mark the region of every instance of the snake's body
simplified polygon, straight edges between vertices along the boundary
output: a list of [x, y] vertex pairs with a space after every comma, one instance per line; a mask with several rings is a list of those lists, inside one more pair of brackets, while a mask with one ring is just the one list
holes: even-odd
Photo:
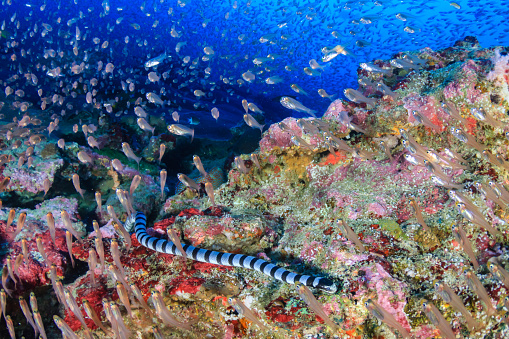
[[[318, 288], [330, 293], [335, 293], [337, 289], [336, 285], [332, 281], [327, 278], [296, 274], [285, 269], [252, 256], [214, 251], [203, 249], [188, 245], [182, 244], [183, 249], [188, 258], [199, 261], [214, 264], [228, 266], [233, 266], [256, 270], [264, 274], [286, 283], [293, 284], [299, 282], [307, 286]], [[134, 223], [134, 230], [137, 240], [144, 246], [157, 252], [182, 256], [176, 245], [171, 241], [151, 236], [146, 232], [146, 217], [143, 212], [138, 212], [126, 222], [126, 229], [132, 228], [132, 223]]]

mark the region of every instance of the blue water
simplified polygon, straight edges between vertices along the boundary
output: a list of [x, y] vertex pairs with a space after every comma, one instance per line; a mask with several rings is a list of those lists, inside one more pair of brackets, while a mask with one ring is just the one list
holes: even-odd
[[[97, 100], [105, 102], [120, 97], [120, 103], [114, 108], [133, 114], [133, 105], [127, 110], [126, 100], [144, 96], [143, 92], [166, 90], [161, 99], [171, 102], [162, 108], [149, 104], [148, 113], [155, 115], [164, 115], [168, 124], [172, 122], [171, 113], [177, 109], [185, 121], [193, 115], [202, 121], [196, 128], [197, 137], [229, 138], [229, 128], [243, 123], [241, 99], [253, 102], [265, 112], [265, 123], [276, 122], [288, 116], [301, 116], [305, 114], [285, 109], [279, 102], [280, 96], [291, 96], [322, 115], [331, 100], [319, 96], [317, 89], [323, 89], [329, 94], [344, 98], [342, 93], [345, 88], [358, 88], [356, 71], [359, 63], [388, 58], [401, 51], [412, 51], [427, 47], [435, 50], [451, 46], [467, 36], [475, 36], [483, 47], [509, 44], [509, 8], [507, 1], [455, 1], [454, 6], [448, 1], [236, 1], [76, 1], [47, 1], [42, 11], [43, 1], [14, 1], [10, 6], [5, 0], [0, 10], [1, 17], [5, 22], [1, 44], [4, 50], [0, 75], [5, 79], [15, 74], [21, 78], [8, 84], [14, 88], [23, 88], [26, 93], [25, 99], [38, 108], [40, 99], [36, 92], [39, 87], [50, 93], [61, 92], [61, 88], [82, 79], [101, 78], [104, 73], [96, 71], [98, 61], [115, 64], [114, 72], [101, 81]], [[346, 46], [351, 55], [340, 55], [326, 64], [321, 61], [323, 47], [333, 47], [337, 45]], [[35, 67], [39, 64], [65, 68], [62, 77], [54, 79]], [[303, 70], [314, 58], [324, 67], [319, 76], [309, 76]], [[145, 69], [144, 62], [166, 52], [168, 56], [157, 68]], [[85, 93], [77, 91], [77, 98], [66, 97], [65, 102], [73, 102], [73, 108], [80, 107], [85, 100]], [[70, 73], [70, 65], [85, 60], [86, 70], [77, 76]], [[65, 52], [64, 57], [43, 59], [42, 55], [47, 48]], [[248, 69], [257, 75], [254, 83], [236, 83]], [[29, 72], [36, 74], [40, 82], [37, 86], [27, 85], [22, 75]], [[125, 93], [120, 82], [131, 78], [136, 84], [136, 91]], [[158, 83], [147, 83], [147, 74], [154, 70], [162, 79]], [[283, 81], [274, 85], [265, 84], [265, 78], [278, 75]], [[218, 107], [221, 113], [217, 124], [209, 114], [212, 107]], [[290, 88], [291, 83], [303, 88], [310, 96], [299, 95]], [[275, 58], [257, 66], [252, 59], [266, 57], [270, 54]], [[205, 47], [211, 47], [215, 52], [208, 61], [203, 61]], [[42, 37], [43, 23], [51, 25], [53, 30]], [[202, 90], [207, 96], [198, 98], [192, 93], [196, 90]], [[179, 42], [186, 42], [178, 54], [174, 48]], [[20, 43], [16, 47], [6, 48], [8, 41]], [[79, 48], [77, 57], [71, 52], [76, 43]], [[76, 26], [81, 32], [80, 40], [76, 41]], [[260, 38], [269, 36], [270, 42], [261, 43]], [[100, 48], [104, 41], [110, 42], [108, 48]], [[22, 49], [30, 51], [30, 55], [21, 56]], [[396, 18], [397, 13], [402, 13], [406, 21]], [[163, 72], [168, 72], [168, 80], [162, 80]], [[296, 69], [288, 72], [284, 66], [291, 66]], [[93, 42], [94, 37], [100, 39], [99, 45]], [[186, 56], [190, 57], [189, 63], [182, 62]], [[10, 58], [12, 54], [18, 55], [14, 62]], [[198, 63], [190, 69], [194, 59]], [[204, 71], [210, 67], [209, 77]], [[177, 34], [170, 35], [173, 27]]]

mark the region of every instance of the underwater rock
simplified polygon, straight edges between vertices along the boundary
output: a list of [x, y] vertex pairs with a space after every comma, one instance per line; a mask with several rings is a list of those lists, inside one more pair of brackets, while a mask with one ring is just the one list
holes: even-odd
[[174, 149], [175, 147], [176, 140], [174, 136], [166, 134], [161, 134], [156, 137], [152, 137], [149, 142], [147, 146], [142, 150], [142, 155], [144, 159], [150, 162], [158, 161], [160, 154], [160, 145], [164, 143], [166, 151]]
[[[9, 239], [9, 243], [7, 251], [11, 258], [15, 258], [22, 253], [22, 242], [26, 241], [29, 255], [19, 267], [17, 276], [19, 281], [15, 288], [10, 284], [14, 285], [11, 280], [7, 280], [7, 287], [15, 291], [16, 294], [22, 294], [27, 291], [31, 291], [36, 287], [46, 285], [50, 283], [47, 273], [50, 271], [50, 265], [55, 264], [59, 276], [64, 276], [70, 266], [70, 259], [67, 253], [67, 246], [65, 240], [65, 232], [66, 228], [61, 217], [61, 211], [67, 211], [70, 217], [74, 230], [81, 234], [85, 234], [85, 225], [79, 220], [79, 216], [77, 212], [77, 202], [75, 198], [56, 197], [37, 205], [35, 209], [16, 209], [16, 215], [13, 225], [7, 230], [5, 223], [0, 223], [1, 235], [12, 235], [17, 226], [18, 216], [22, 213], [26, 213], [26, 218], [25, 225], [15, 239]], [[50, 211], [53, 215], [55, 220], [55, 235], [56, 241], [53, 243], [48, 227], [46, 216]], [[37, 236], [40, 236], [44, 249], [47, 260], [45, 260], [39, 251], [36, 242]], [[4, 208], [0, 210], [0, 219], [7, 220], [8, 209]]]
[[227, 214], [219, 217], [211, 216], [195, 216], [184, 221], [177, 219], [174, 225], [184, 232], [184, 239], [193, 246], [222, 252], [241, 253], [248, 255], [253, 255], [271, 246], [275, 235], [273, 228], [262, 216], [252, 215], [246, 212], [237, 211], [235, 215]]
[[190, 209], [194, 208], [197, 209], [201, 208], [202, 204], [199, 198], [190, 199], [185, 197], [181, 194], [177, 194], [168, 198], [162, 208], [161, 214], [166, 215], [166, 214], [175, 215], [186, 209]]
[[44, 182], [47, 178], [53, 184], [55, 173], [63, 166], [64, 162], [62, 159], [45, 159], [43, 160], [35, 160], [33, 163], [33, 167], [28, 170], [24, 167], [18, 168], [16, 162], [12, 161], [6, 164], [3, 175], [12, 178], [7, 189], [23, 197], [32, 197], [40, 192], [44, 192]]

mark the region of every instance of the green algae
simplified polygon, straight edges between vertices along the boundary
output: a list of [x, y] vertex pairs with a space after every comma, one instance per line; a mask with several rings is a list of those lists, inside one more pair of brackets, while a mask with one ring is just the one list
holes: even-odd
[[378, 221], [378, 223], [382, 229], [390, 234], [390, 235], [396, 239], [401, 240], [407, 240], [409, 239], [407, 235], [401, 228], [397, 222], [396, 222], [392, 219], [382, 219]]

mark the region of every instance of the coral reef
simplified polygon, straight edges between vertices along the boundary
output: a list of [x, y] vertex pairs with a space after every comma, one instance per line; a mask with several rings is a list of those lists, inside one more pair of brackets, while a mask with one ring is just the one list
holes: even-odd
[[[418, 339], [445, 335], [429, 321], [421, 302], [425, 299], [437, 307], [455, 334], [471, 338], [508, 336], [504, 298], [509, 297], [509, 282], [503, 273], [509, 266], [507, 241], [509, 217], [508, 117], [509, 103], [506, 50], [480, 48], [472, 38], [442, 51], [423, 50], [396, 56], [393, 60], [414, 60], [413, 69], [395, 68], [391, 76], [359, 69], [359, 78], [366, 83], [384, 82], [395, 95], [384, 94], [369, 84], [360, 90], [377, 101], [374, 109], [361, 102], [333, 101], [323, 118], [302, 120], [316, 127], [302, 128], [303, 122], [290, 117], [264, 131], [257, 156], [260, 167], [247, 155], [239, 156], [245, 167], [229, 169], [227, 182], [221, 185], [222, 169], [210, 170], [210, 178], [198, 177], [200, 187], [213, 180], [215, 206], [204, 190], [182, 189], [162, 203], [156, 173], [139, 173], [133, 161], [121, 169], [113, 169], [111, 154], [70, 145], [64, 156], [71, 158], [69, 168], [102, 178], [103, 205], [110, 205], [122, 222], [128, 214], [118, 198], [116, 189], [129, 191], [132, 178], [139, 174], [141, 182], [131, 197], [135, 209], [149, 215], [149, 235], [166, 239], [168, 230], [174, 230], [180, 241], [207, 249], [252, 255], [297, 273], [319, 275], [332, 279], [340, 287], [335, 294], [313, 291], [328, 317], [338, 326], [332, 329], [299, 295], [298, 289], [252, 270], [215, 265], [151, 251], [140, 244], [133, 233], [118, 246], [111, 238], [117, 238], [110, 216], [93, 205], [102, 227], [100, 240], [94, 232], [71, 248], [79, 268], [92, 261], [98, 241], [104, 246], [107, 268], [100, 265], [85, 270], [68, 286], [80, 307], [85, 298], [105, 322], [103, 298], [121, 303], [124, 272], [127, 283], [136, 285], [150, 306], [161, 298], [181, 326], [157, 326], [165, 337], [272, 338], [326, 337], [337, 338], [395, 338], [394, 328], [386, 318], [381, 320], [364, 305], [370, 299], [394, 317], [397, 323]], [[59, 277], [70, 273], [59, 211], [67, 210], [79, 232], [84, 232], [75, 198], [54, 197], [27, 211], [27, 227], [8, 244], [7, 252], [14, 258], [20, 253], [19, 237], [30, 240], [30, 250], [35, 252], [34, 234], [41, 234], [48, 249], [48, 260], [57, 265]], [[19, 268], [18, 277], [23, 283], [16, 285], [7, 277], [7, 287], [18, 294], [48, 283], [48, 266], [35, 256]], [[148, 338], [154, 321], [140, 300], [131, 295], [130, 305], [121, 306], [122, 318], [134, 336]], [[452, 302], [444, 301], [433, 283], [436, 279], [451, 288], [481, 326], [472, 330]], [[470, 246], [480, 266], [475, 273], [497, 311], [488, 315], [487, 307], [466, 278], [465, 269], [471, 269]], [[231, 296], [241, 301], [270, 331], [244, 317], [228, 301]], [[49, 210], [55, 215], [58, 241], [53, 245], [43, 217]], [[71, 328], [83, 335], [80, 320], [68, 309], [64, 319]], [[146, 148], [143, 162], [156, 161], [155, 146], [160, 140]], [[35, 168], [52, 178], [63, 160], [56, 160], [52, 172], [34, 162]], [[93, 161], [85, 166], [76, 161], [78, 151], [86, 151]], [[109, 337], [87, 318], [86, 323], [98, 338]], [[9, 189], [19, 191], [23, 185], [40, 186], [16, 179]], [[13, 162], [2, 173], [17, 179]], [[296, 146], [291, 136], [303, 138], [310, 147]], [[466, 238], [456, 237], [452, 225], [461, 226]], [[389, 67], [390, 60], [376, 61], [379, 67]], [[9, 210], [1, 209], [0, 218], [7, 221]], [[0, 222], [1, 233], [11, 232], [16, 223], [8, 229]], [[71, 169], [60, 175], [70, 179]]]

